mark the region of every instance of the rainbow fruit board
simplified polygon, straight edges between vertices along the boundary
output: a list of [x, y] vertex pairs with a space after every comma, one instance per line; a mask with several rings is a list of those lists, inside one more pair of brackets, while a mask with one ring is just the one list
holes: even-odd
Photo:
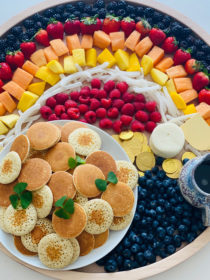
[[[116, 277], [120, 277], [120, 271], [132, 279], [150, 276], [169, 268], [186, 259], [209, 241], [209, 230], [202, 225], [200, 210], [192, 207], [185, 201], [180, 192], [177, 183], [182, 166], [191, 159], [209, 152], [210, 118], [210, 92], [209, 88], [210, 58], [209, 36], [188, 20], [177, 21], [178, 15], [174, 12], [161, 7], [155, 2], [149, 7], [142, 1], [108, 1], [98, 0], [90, 4], [82, 1], [60, 1], [53, 4], [47, 1], [34, 9], [35, 13], [29, 12], [2, 28], [0, 42], [0, 144], [2, 148], [13, 141], [17, 136], [26, 132], [34, 122], [47, 121], [72, 120], [92, 124], [111, 134], [126, 152], [130, 160], [138, 170], [138, 201], [135, 215], [130, 228], [120, 244], [105, 257], [93, 264], [78, 271], [55, 272], [45, 271], [46, 275], [65, 279], [67, 275], [80, 278], [80, 271], [88, 272], [87, 277], [97, 277], [97, 272], [114, 272]], [[41, 271], [30, 263], [29, 267]], [[124, 177], [118, 177], [119, 181], [123, 181]]]

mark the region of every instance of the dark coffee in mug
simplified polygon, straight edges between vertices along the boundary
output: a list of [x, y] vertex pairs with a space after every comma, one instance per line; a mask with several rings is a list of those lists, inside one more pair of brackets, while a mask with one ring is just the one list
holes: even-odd
[[209, 160], [200, 164], [195, 170], [195, 179], [196, 183], [200, 189], [206, 193], [210, 194], [210, 160]]

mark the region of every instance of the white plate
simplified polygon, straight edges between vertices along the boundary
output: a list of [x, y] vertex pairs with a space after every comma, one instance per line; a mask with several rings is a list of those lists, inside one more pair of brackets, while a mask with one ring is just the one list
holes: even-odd
[[[113, 248], [115, 248], [125, 235], [129, 228], [129, 226], [123, 230], [119, 231], [110, 231], [109, 238], [106, 243], [102, 246], [96, 249], [92, 250], [92, 252], [85, 256], [79, 257], [76, 262], [60, 270], [68, 270], [77, 269], [86, 266], [95, 262], [100, 259], [104, 256], [108, 254]], [[101, 150], [103, 150], [111, 154], [115, 160], [123, 160], [130, 161], [127, 155], [120, 145], [107, 133], [98, 128], [98, 127], [87, 124], [90, 128], [94, 130], [100, 135], [102, 142]], [[13, 241], [13, 236], [4, 232], [0, 229], [0, 241], [5, 248], [11, 253], [18, 258], [26, 263], [42, 269], [49, 269], [41, 263], [37, 256], [26, 256], [20, 253], [16, 248]], [[10, 143], [4, 148], [0, 154], [0, 161], [9, 151], [10, 147], [12, 143]], [[135, 198], [135, 202], [133, 207], [133, 211], [135, 211], [137, 202], [137, 187], [134, 191]], [[53, 123], [63, 125], [68, 121], [62, 120], [60, 121], [53, 121]]]

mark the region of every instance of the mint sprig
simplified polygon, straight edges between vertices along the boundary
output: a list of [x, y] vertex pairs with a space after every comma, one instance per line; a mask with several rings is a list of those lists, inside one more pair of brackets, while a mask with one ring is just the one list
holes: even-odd
[[67, 196], [64, 196], [55, 202], [55, 206], [58, 207], [60, 207], [55, 211], [55, 215], [60, 218], [66, 219], [70, 219], [72, 213], [73, 215], [74, 211], [74, 201], [70, 198], [71, 199], [67, 199]]
[[25, 209], [29, 206], [32, 201], [32, 192], [26, 190], [26, 188], [28, 184], [23, 182], [22, 182], [15, 184], [13, 191], [14, 189], [15, 194], [11, 195], [10, 196], [9, 198], [12, 205], [14, 209], [17, 209], [18, 205], [20, 204], [23, 209]]
[[85, 160], [80, 157], [77, 155], [75, 159], [72, 157], [68, 159], [68, 164], [71, 170], [72, 169], [73, 169], [79, 165], [84, 164], [85, 164]]
[[111, 171], [108, 173], [107, 180], [100, 179], [96, 179], [95, 182], [96, 187], [101, 191], [105, 191], [107, 188], [108, 183], [117, 184], [118, 180], [116, 174], [113, 172]]

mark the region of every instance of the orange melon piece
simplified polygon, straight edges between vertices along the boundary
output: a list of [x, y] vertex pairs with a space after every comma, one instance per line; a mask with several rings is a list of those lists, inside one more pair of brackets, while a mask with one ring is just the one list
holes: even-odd
[[167, 69], [171, 67], [174, 63], [173, 59], [170, 57], [166, 57], [164, 58], [154, 67], [163, 72], [166, 72]]
[[64, 42], [60, 39], [53, 39], [55, 40], [51, 40], [50, 43], [50, 44], [57, 56], [61, 56], [67, 54], [69, 51], [67, 47]]
[[187, 91], [180, 92], [180, 94], [184, 100], [186, 104], [187, 103], [188, 103], [192, 101], [198, 97], [198, 94], [196, 90], [192, 89], [190, 90], [185, 90]]
[[119, 49], [124, 49], [125, 41], [125, 36], [124, 32], [111, 32], [109, 35], [110, 37], [112, 49], [112, 51], [117, 51]]
[[72, 50], [75, 49], [80, 49], [81, 47], [79, 38], [77, 34], [72, 34], [74, 35], [67, 36], [66, 39], [67, 46], [70, 52], [71, 54], [72, 52]]
[[107, 48], [110, 44], [111, 42], [110, 38], [108, 34], [101, 30], [97, 30], [99, 31], [95, 31], [93, 37], [93, 42], [94, 46], [98, 47], [102, 49], [103, 49]]
[[206, 104], [208, 103], [202, 102], [200, 104], [196, 106], [196, 109], [198, 113], [200, 113], [201, 116], [205, 119], [206, 119], [210, 118], [210, 105]]
[[24, 89], [18, 85], [18, 84], [13, 81], [11, 81], [9, 82], [2, 87], [2, 88], [14, 97], [19, 100], [20, 100], [21, 97], [24, 91]]
[[187, 72], [186, 72], [184, 67], [181, 65], [178, 65], [174, 66], [166, 70], [166, 72], [170, 78], [176, 78], [185, 77], [187, 76]]
[[0, 105], [0, 116], [3, 116], [6, 112], [6, 110], [3, 104], [1, 102]]
[[86, 49], [84, 50], [91, 49], [93, 45], [93, 38], [92, 36], [88, 34], [84, 34], [82, 37], [81, 44], [81, 48]]
[[44, 50], [42, 49], [40, 49], [36, 51], [30, 56], [30, 60], [35, 64], [40, 67], [46, 65], [47, 63], [46, 56], [45, 58]]
[[210, 118], [209, 118], [205, 120], [210, 127]]
[[0, 101], [4, 107], [5, 107], [7, 111], [11, 113], [12, 112], [15, 110], [16, 106], [16, 104], [10, 95], [7, 91], [4, 91], [4, 92], [0, 94]]
[[164, 56], [164, 50], [161, 48], [157, 46], [154, 46], [151, 51], [147, 54], [153, 61], [153, 65], [156, 65]]
[[58, 57], [51, 46], [47, 46], [49, 47], [44, 48], [44, 53], [48, 63], [49, 62], [52, 60], [58, 60]]
[[175, 86], [178, 93], [183, 91], [193, 89], [192, 82], [190, 78], [175, 78], [174, 81]]
[[17, 68], [13, 75], [12, 80], [13, 81], [17, 83], [18, 85], [24, 89], [26, 89], [33, 79], [33, 76], [29, 73], [20, 68]]
[[135, 50], [135, 51], [139, 57], [141, 57], [149, 52], [150, 49], [152, 48], [153, 44], [149, 37], [146, 37], [143, 39], [136, 45]]
[[134, 51], [137, 44], [139, 43], [141, 35], [137, 30], [134, 30], [129, 36], [126, 40], [125, 43], [125, 47], [126, 47], [132, 51]]
[[30, 61], [28, 60], [23, 64], [22, 69], [34, 76], [35, 76], [36, 72], [38, 71], [39, 67]]

